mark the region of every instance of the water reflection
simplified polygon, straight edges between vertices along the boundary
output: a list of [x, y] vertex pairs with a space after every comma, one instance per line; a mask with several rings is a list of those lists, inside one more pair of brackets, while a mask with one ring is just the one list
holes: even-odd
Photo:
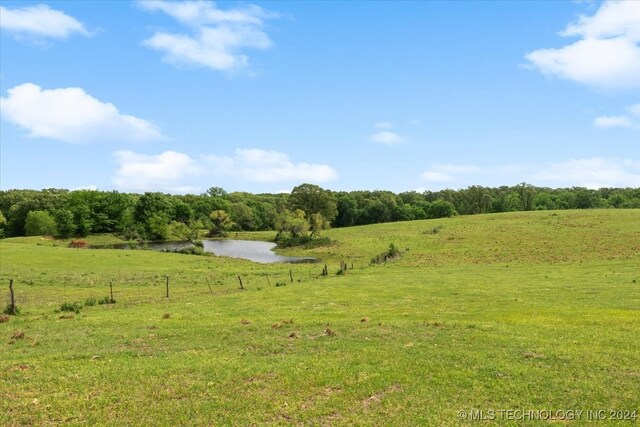
[[[316, 262], [317, 258], [305, 257], [293, 257], [277, 255], [273, 251], [277, 244], [271, 242], [240, 240], [204, 240], [204, 251], [218, 255], [245, 259], [259, 263], [307, 263]], [[183, 249], [193, 246], [190, 242], [157, 242], [155, 243], [150, 243], [146, 245], [149, 249], [161, 251], [170, 251]], [[127, 243], [120, 245], [114, 245], [113, 248], [120, 249], [131, 249]]]

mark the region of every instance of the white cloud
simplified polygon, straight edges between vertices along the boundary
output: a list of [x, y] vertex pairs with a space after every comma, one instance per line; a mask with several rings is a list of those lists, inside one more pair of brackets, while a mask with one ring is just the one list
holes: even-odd
[[26, 83], [7, 90], [8, 96], [0, 98], [0, 111], [4, 119], [28, 131], [28, 137], [40, 137], [75, 143], [86, 143], [100, 141], [137, 141], [156, 140], [165, 138], [151, 122], [129, 115], [121, 114], [113, 104], [102, 102], [88, 94], [81, 88], [74, 87], [44, 90], [35, 84]]
[[461, 182], [465, 179], [465, 175], [475, 174], [482, 171], [482, 169], [476, 166], [472, 165], [439, 164], [438, 164], [433, 164], [429, 169], [421, 174], [421, 178], [427, 182], [438, 183], [443, 183], [460, 181]]
[[9, 32], [20, 38], [27, 37], [42, 38], [65, 39], [75, 33], [87, 36], [91, 34], [81, 22], [61, 11], [55, 10], [44, 4], [12, 9], [0, 6], [0, 28]]
[[212, 173], [219, 175], [235, 177], [247, 181], [267, 183], [285, 182], [289, 181], [300, 182], [306, 181], [311, 182], [327, 182], [337, 179], [338, 173], [329, 165], [304, 163], [293, 163], [287, 155], [283, 153], [258, 149], [236, 149], [233, 157], [212, 155], [205, 156], [206, 162], [213, 168]]
[[591, 188], [612, 187], [640, 187], [640, 161], [630, 159], [600, 158], [571, 159], [563, 162], [551, 163], [539, 165], [510, 164], [483, 168], [469, 165], [435, 164], [419, 176], [432, 188], [444, 188], [444, 186], [462, 188], [471, 185], [486, 185], [490, 186], [503, 185], [509, 182], [513, 184], [527, 182], [538, 186], [561, 187], [567, 187], [578, 186]]
[[196, 187], [181, 184], [187, 178], [199, 175], [203, 172], [203, 168], [193, 159], [188, 155], [172, 151], [166, 151], [158, 155], [143, 155], [128, 151], [117, 151], [113, 154], [119, 166], [115, 176], [112, 180], [119, 189], [124, 189], [140, 191], [165, 191], [177, 193], [197, 192]]
[[145, 46], [165, 52], [164, 61], [179, 64], [193, 64], [216, 70], [234, 70], [244, 68], [248, 63], [248, 56], [239, 52], [245, 48], [266, 49], [272, 46], [271, 39], [264, 30], [264, 20], [277, 16], [255, 5], [226, 10], [218, 9], [214, 2], [196, 1], [177, 2], [171, 1], [139, 1], [141, 8], [150, 11], [162, 11], [190, 28], [190, 34], [158, 32], [143, 42]]
[[404, 138], [394, 132], [388, 131], [382, 131], [374, 134], [370, 136], [370, 140], [374, 142], [379, 143], [390, 145], [395, 145], [400, 144], [404, 142]]
[[526, 59], [543, 73], [578, 82], [594, 88], [605, 89], [640, 89], [640, 1], [605, 1], [593, 16], [581, 16], [577, 22], [568, 25], [560, 35], [567, 37], [582, 37], [577, 42], [558, 49], [539, 49], [525, 55]]
[[532, 176], [536, 184], [565, 187], [574, 186], [580, 186], [594, 189], [605, 187], [640, 187], [640, 162], [628, 159], [623, 160], [607, 158], [588, 158], [586, 159], [571, 159], [564, 162], [547, 164]]
[[429, 170], [422, 173], [421, 176], [422, 179], [429, 182], [440, 183], [455, 181], [455, 177], [449, 174], [444, 173], [431, 170]]
[[601, 128], [620, 127], [631, 127], [632, 123], [629, 117], [623, 116], [601, 116], [594, 119], [594, 125]]
[[628, 115], [608, 116], [601, 116], [594, 119], [594, 126], [602, 128], [613, 128], [617, 127], [622, 128], [629, 128], [640, 129], [640, 103], [627, 107]]

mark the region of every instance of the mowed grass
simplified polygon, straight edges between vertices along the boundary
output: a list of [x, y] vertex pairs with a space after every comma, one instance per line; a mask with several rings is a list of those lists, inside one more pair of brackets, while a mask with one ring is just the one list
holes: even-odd
[[[0, 241], [0, 283], [4, 293], [12, 277], [21, 314], [0, 325], [0, 425], [446, 425], [473, 424], [457, 417], [460, 410], [640, 410], [640, 210], [606, 210], [498, 214], [328, 230], [334, 244], [310, 250], [288, 249], [287, 254], [320, 256], [323, 264], [264, 265], [238, 260], [141, 251], [71, 249], [37, 238]], [[106, 297], [112, 280], [117, 304], [84, 307], [79, 314], [55, 313], [62, 302]], [[372, 267], [368, 261], [392, 243], [404, 250], [400, 259]], [[341, 259], [355, 267], [344, 275], [336, 275]], [[241, 234], [237, 237], [267, 239], [270, 233]], [[501, 424], [522, 425], [522, 420], [497, 419]], [[165, 298], [165, 279], [170, 276], [170, 299]], [[330, 276], [318, 277], [326, 261]], [[237, 275], [241, 276], [246, 290], [239, 290]], [[536, 421], [541, 425], [568, 420]]]

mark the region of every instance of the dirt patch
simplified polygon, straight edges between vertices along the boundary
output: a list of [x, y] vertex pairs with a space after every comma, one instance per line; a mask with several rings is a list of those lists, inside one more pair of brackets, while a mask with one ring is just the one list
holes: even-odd
[[165, 313], [162, 315], [162, 319], [169, 319], [171, 317], [169, 313]]
[[369, 322], [370, 319], [368, 317], [364, 317], [360, 319], [360, 322], [364, 323]]
[[295, 339], [299, 338], [299, 337], [298, 333], [294, 331], [295, 332], [291, 332], [291, 334], [287, 337], [290, 339]]
[[9, 321], [10, 320], [10, 316], [6, 314], [2, 314], [1, 316], [0, 314], [0, 323], [4, 323]]
[[240, 324], [244, 325], [248, 325], [252, 322], [246, 319], [241, 319], [240, 322]]
[[70, 314], [65, 314], [67, 315], [63, 315], [59, 316], [59, 319], [73, 319], [74, 317], [74, 315]]

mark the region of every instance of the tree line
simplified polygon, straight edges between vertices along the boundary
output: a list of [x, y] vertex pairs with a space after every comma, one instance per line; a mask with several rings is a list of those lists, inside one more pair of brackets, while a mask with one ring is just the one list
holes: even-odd
[[596, 190], [579, 187], [552, 189], [523, 183], [515, 186], [490, 187], [472, 186], [465, 189], [417, 192], [363, 191], [335, 192], [310, 184], [303, 184], [294, 188], [290, 194], [254, 194], [243, 192], [227, 193], [223, 188], [213, 187], [202, 194], [173, 195], [154, 192], [141, 194], [86, 190], [71, 191], [59, 189], [0, 191], [0, 238], [29, 235], [84, 236], [93, 233], [113, 233], [129, 240], [163, 240], [168, 238], [197, 239], [200, 231], [206, 228], [211, 236], [224, 236], [230, 231], [277, 230], [280, 237], [297, 238], [304, 236], [316, 236], [329, 227], [341, 227], [397, 221], [404, 221], [486, 213], [539, 210], [606, 208], [640, 208], [640, 188], [603, 188]]

